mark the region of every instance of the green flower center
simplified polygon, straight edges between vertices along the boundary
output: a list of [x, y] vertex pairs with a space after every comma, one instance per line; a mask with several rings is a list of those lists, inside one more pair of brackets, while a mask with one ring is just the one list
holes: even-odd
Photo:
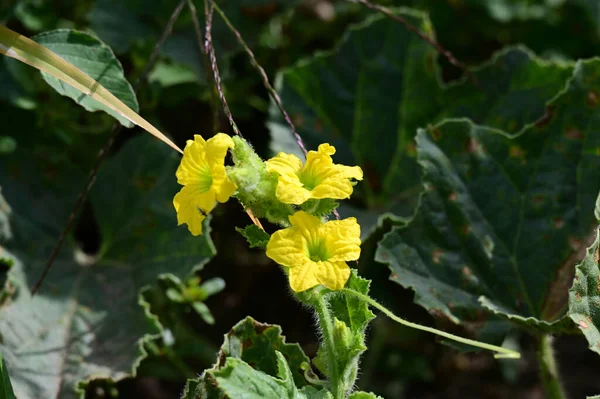
[[200, 170], [198, 177], [198, 183], [200, 187], [201, 192], [207, 192], [211, 187], [213, 183], [213, 180], [212, 173], [208, 165], [204, 165]]
[[315, 262], [322, 261], [326, 261], [330, 258], [329, 252], [326, 245], [325, 238], [308, 242], [308, 255], [309, 259]]
[[305, 169], [300, 172], [298, 176], [300, 181], [307, 190], [312, 190], [321, 183], [321, 180], [315, 171], [310, 169]]

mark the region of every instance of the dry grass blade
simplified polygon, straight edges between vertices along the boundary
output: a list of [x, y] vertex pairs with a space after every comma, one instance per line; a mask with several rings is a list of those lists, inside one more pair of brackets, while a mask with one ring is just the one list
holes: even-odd
[[141, 127], [174, 149], [181, 153], [181, 149], [161, 132], [122, 102], [92, 78], [48, 49], [33, 41], [3, 26], [0, 26], [0, 53], [18, 60], [55, 77], [94, 99], [118, 113], [133, 123]]

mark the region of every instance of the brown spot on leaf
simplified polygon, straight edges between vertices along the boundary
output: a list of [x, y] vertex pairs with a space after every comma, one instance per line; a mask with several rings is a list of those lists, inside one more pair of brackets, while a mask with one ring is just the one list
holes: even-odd
[[510, 148], [509, 152], [511, 157], [521, 158], [524, 157], [525, 153], [520, 147], [516, 145], [512, 145]]
[[566, 137], [572, 140], [582, 140], [584, 137], [580, 130], [576, 128], [568, 128], [567, 130], [566, 128], [565, 135]]
[[293, 124], [298, 128], [302, 128], [302, 127], [304, 123], [304, 119], [302, 115], [297, 113], [295, 113], [291, 116]]
[[565, 223], [564, 219], [560, 217], [554, 217], [552, 220], [554, 228], [557, 229], [559, 229], [563, 227]]
[[479, 147], [479, 141], [472, 137], [468, 139], [466, 144], [465, 145], [465, 150], [470, 153], [474, 153], [478, 151]]
[[396, 280], [399, 279], [399, 275], [395, 273], [392, 273], [391, 276], [391, 278]]
[[432, 254], [432, 261], [437, 264], [441, 263], [440, 262], [441, 257], [443, 254], [443, 250], [439, 249], [435, 249]]
[[383, 252], [380, 254], [380, 258], [385, 261], [387, 261], [389, 258], [389, 256], [387, 252]]
[[540, 129], [546, 127], [550, 122], [554, 114], [554, 112], [555, 106], [547, 106], [545, 110], [545, 113], [535, 122], [535, 126]]
[[257, 334], [263, 334], [265, 330], [266, 330], [271, 326], [268, 324], [262, 323], [255, 321], [253, 321], [253, 327]]
[[318, 119], [315, 123], [314, 130], [317, 132], [321, 132], [323, 129], [323, 123], [319, 120]]
[[455, 201], [457, 200], [458, 196], [456, 192], [452, 192], [448, 198], [449, 200], [454, 202]]
[[472, 270], [468, 267], [467, 266], [463, 266], [462, 271], [463, 275], [467, 277], [469, 277], [473, 275]]
[[577, 301], [580, 302], [582, 301], [582, 298], [580, 293], [576, 293], [575, 296]]
[[597, 247], [594, 253], [594, 262], [598, 265], [600, 265], [600, 247]]
[[471, 225], [464, 225], [461, 229], [461, 231], [463, 235], [467, 235], [471, 233], [472, 229]]
[[413, 142], [406, 144], [406, 155], [412, 157], [416, 157], [417, 153], [417, 151], [416, 144]]
[[544, 204], [546, 200], [546, 196], [542, 194], [537, 194], [533, 196], [532, 200], [532, 204], [536, 207], [538, 207]]
[[439, 129], [435, 128], [431, 129], [430, 130], [431, 135], [434, 140], [435, 141], [439, 141], [442, 137], [442, 133]]
[[569, 236], [568, 238], [568, 242], [571, 249], [574, 251], [578, 250], [581, 246], [582, 245], [582, 241], [578, 238], [573, 236]]
[[253, 345], [252, 341], [249, 337], [248, 339], [245, 339], [242, 343], [242, 350], [247, 350], [247, 349], [252, 347]]
[[599, 104], [600, 100], [597, 92], [593, 90], [588, 91], [587, 100], [588, 105], [595, 107]]

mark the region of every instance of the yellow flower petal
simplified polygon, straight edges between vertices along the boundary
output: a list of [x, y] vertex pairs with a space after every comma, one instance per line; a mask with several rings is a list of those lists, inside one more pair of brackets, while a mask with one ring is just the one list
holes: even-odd
[[216, 135], [209, 139], [206, 143], [205, 151], [208, 164], [213, 165], [218, 164], [223, 165], [227, 152], [229, 148], [232, 148], [236, 145], [231, 137], [223, 133], [217, 133]]
[[235, 192], [237, 188], [235, 184], [231, 181], [227, 175], [225, 166], [220, 164], [212, 167], [212, 183], [211, 190], [215, 192], [216, 198], [219, 202], [223, 203], [227, 201], [231, 195]]
[[199, 135], [195, 135], [193, 141], [188, 139], [182, 160], [176, 172], [178, 183], [182, 185], [194, 184], [198, 182], [198, 176], [201, 175], [206, 174], [209, 169], [209, 165], [206, 159], [205, 153], [206, 141]]
[[320, 284], [319, 280], [317, 278], [314, 267], [314, 262], [309, 261], [298, 267], [291, 268], [289, 274], [289, 278], [290, 286], [294, 292], [301, 292]]
[[289, 217], [291, 227], [277, 231], [271, 237], [267, 247], [267, 256], [282, 265], [290, 268], [289, 273], [290, 285], [294, 291], [300, 292], [320, 284], [334, 290], [342, 289], [350, 275], [350, 269], [346, 261], [359, 259], [360, 253], [360, 227], [355, 218], [351, 218], [339, 221], [332, 221], [324, 223], [318, 218], [303, 211], [300, 211]]
[[269, 173], [274, 172], [280, 175], [295, 175], [302, 167], [302, 162], [296, 155], [281, 152], [269, 160], [265, 161], [266, 168]]
[[266, 248], [266, 255], [280, 265], [293, 268], [303, 265], [306, 261], [307, 258], [304, 249], [304, 245], [302, 241], [297, 239], [298, 235], [296, 229], [289, 228], [287, 229], [279, 230], [272, 234]]
[[349, 278], [351, 272], [349, 266], [344, 262], [316, 262], [317, 264], [315, 275], [320, 284], [321, 284], [332, 290], [338, 290], [342, 289]]
[[319, 234], [320, 230], [323, 225], [322, 221], [317, 217], [310, 214], [304, 211], [299, 211], [288, 217], [293, 228], [285, 230], [293, 230], [297, 234], [301, 235], [305, 239], [310, 239]]
[[276, 195], [279, 200], [280, 201], [286, 204], [301, 204], [312, 197], [311, 191], [307, 190], [295, 176], [281, 175], [278, 179], [276, 190]]
[[361, 242], [360, 237], [360, 226], [357, 222], [356, 218], [352, 217], [346, 219], [327, 222], [322, 228], [323, 233], [327, 240], [327, 247], [332, 249], [330, 253], [329, 261], [335, 262], [344, 261], [353, 261], [359, 259], [361, 250], [360, 249]]
[[173, 203], [177, 213], [178, 225], [187, 224], [190, 232], [195, 236], [202, 234], [202, 222], [208, 213], [214, 209], [216, 201], [215, 195], [212, 191], [202, 192], [198, 185], [186, 185], [174, 197]]

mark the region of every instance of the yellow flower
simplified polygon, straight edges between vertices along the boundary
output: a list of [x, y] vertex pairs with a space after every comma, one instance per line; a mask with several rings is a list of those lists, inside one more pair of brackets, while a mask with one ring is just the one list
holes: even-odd
[[323, 223], [320, 219], [301, 210], [288, 218], [292, 227], [277, 231], [271, 237], [267, 245], [266, 255], [281, 265], [290, 267], [289, 276], [291, 288], [296, 292], [300, 292], [321, 284], [333, 290], [338, 290], [343, 288], [350, 275], [350, 269], [346, 262], [359, 259], [360, 253], [360, 227], [355, 218], [351, 218]]
[[188, 140], [181, 162], [176, 172], [178, 183], [184, 186], [174, 198], [173, 202], [177, 213], [178, 225], [186, 223], [191, 233], [196, 236], [202, 234], [202, 222], [210, 211], [215, 207], [217, 201], [222, 203], [227, 201], [236, 189], [235, 184], [229, 180], [225, 170], [224, 160], [228, 150], [234, 146], [233, 140], [227, 134], [219, 133], [206, 141], [199, 135], [195, 135], [193, 140]]
[[331, 157], [336, 151], [334, 147], [328, 144], [321, 144], [317, 151], [308, 151], [306, 164], [302, 166], [302, 161], [294, 155], [284, 153], [280, 153], [266, 162], [267, 171], [279, 174], [276, 195], [282, 203], [299, 205], [310, 199], [321, 199], [325, 198], [340, 199], [348, 198], [354, 189], [350, 179], [362, 180], [363, 176], [361, 168], [357, 166], [352, 167], [334, 164]]

